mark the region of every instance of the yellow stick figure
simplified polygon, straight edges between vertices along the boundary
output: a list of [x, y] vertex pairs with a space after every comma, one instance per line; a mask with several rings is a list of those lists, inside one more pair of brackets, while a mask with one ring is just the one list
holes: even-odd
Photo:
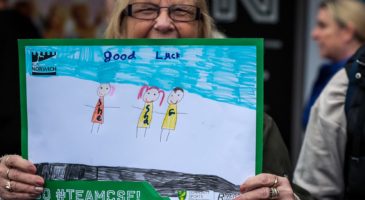
[[143, 127], [144, 131], [144, 137], [146, 137], [146, 132], [148, 127], [149, 128], [151, 124], [152, 120], [153, 106], [153, 102], [154, 102], [159, 99], [160, 93], [162, 93], [162, 97], [159, 105], [161, 106], [162, 103], [165, 95], [164, 91], [156, 87], [143, 86], [140, 90], [137, 99], [143, 98], [142, 99], [145, 103], [145, 104], [140, 115], [137, 126], [136, 134], [136, 138], [138, 138], [138, 129]]
[[160, 138], [160, 142], [161, 142], [164, 135], [164, 130], [167, 130], [167, 133], [165, 141], [169, 141], [168, 140], [171, 130], [175, 130], [177, 122], [177, 117], [178, 113], [177, 108], [177, 103], [178, 103], [183, 99], [184, 95], [184, 90], [181, 88], [177, 87], [173, 89], [173, 90], [169, 95], [167, 99], [167, 101], [169, 105], [165, 114], [165, 116], [162, 124]]

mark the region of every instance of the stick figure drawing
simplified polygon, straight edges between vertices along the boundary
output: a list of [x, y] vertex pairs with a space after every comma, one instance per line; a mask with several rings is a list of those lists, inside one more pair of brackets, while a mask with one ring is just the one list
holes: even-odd
[[[168, 104], [169, 104], [162, 124], [160, 138], [160, 142], [161, 142], [164, 136], [165, 135], [166, 135], [165, 141], [167, 142], [171, 131], [176, 129], [177, 117], [178, 113], [177, 108], [177, 104], [183, 99], [184, 95], [184, 90], [181, 88], [177, 87], [172, 90], [167, 99]], [[164, 134], [164, 132], [167, 132], [167, 134]]]
[[136, 138], [138, 138], [138, 133], [139, 129], [144, 129], [144, 137], [146, 137], [147, 128], [149, 128], [151, 124], [152, 120], [153, 108], [153, 102], [157, 101], [159, 98], [162, 93], [162, 97], [159, 105], [160, 107], [162, 103], [165, 96], [165, 92], [156, 87], [152, 86], [153, 87], [146, 86], [142, 86], [139, 91], [137, 99], [142, 99], [145, 103], [145, 104], [140, 115], [137, 126], [136, 134]]
[[94, 124], [98, 124], [97, 133], [99, 132], [100, 125], [104, 123], [104, 111], [105, 109], [104, 98], [107, 94], [108, 95], [112, 96], [115, 90], [114, 86], [112, 86], [108, 83], [101, 83], [98, 87], [97, 92], [97, 96], [98, 94], [99, 98], [94, 108], [94, 109], [91, 121], [92, 123], [91, 133], [93, 132]]

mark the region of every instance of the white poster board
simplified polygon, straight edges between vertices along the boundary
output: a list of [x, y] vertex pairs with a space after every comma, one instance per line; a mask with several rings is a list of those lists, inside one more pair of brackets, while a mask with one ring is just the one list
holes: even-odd
[[[71, 198], [79, 192], [78, 197], [86, 198], [89, 190], [89, 197], [95, 199], [96, 193], [92, 189], [68, 190], [60, 186], [76, 180], [75, 188], [87, 180], [96, 182], [111, 181], [115, 184], [140, 181], [150, 184], [157, 193], [166, 198], [175, 199], [215, 199], [224, 194], [232, 199], [237, 194], [239, 186], [243, 181], [261, 171], [262, 149], [262, 97], [262, 39], [218, 39], [141, 40], [20, 40], [20, 55], [22, 83], [23, 156], [37, 164], [39, 174], [45, 177], [48, 182], [56, 181], [54, 188], [49, 187], [43, 196], [44, 200], [60, 192]], [[136, 189], [130, 199], [151, 199], [147, 193]], [[127, 198], [116, 191], [109, 194], [110, 198]]]

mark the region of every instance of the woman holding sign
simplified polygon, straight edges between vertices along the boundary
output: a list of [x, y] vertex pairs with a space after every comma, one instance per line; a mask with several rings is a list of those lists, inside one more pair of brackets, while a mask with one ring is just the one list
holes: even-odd
[[[205, 0], [130, 0], [129, 2], [124, 0], [117, 0], [113, 14], [106, 33], [106, 38], [207, 38], [212, 37], [212, 31], [214, 28], [213, 22], [208, 13], [207, 5]], [[269, 116], [265, 115], [264, 124], [265, 124], [264, 135], [264, 158], [263, 173], [248, 179], [240, 188], [240, 195], [236, 197], [236, 200], [251, 199], [294, 199], [297, 197], [294, 193], [290, 182], [287, 177], [291, 168], [288, 153], [275, 124]], [[7, 155], [2, 157], [0, 164], [0, 197], [4, 199], [31, 199], [35, 198], [42, 193], [44, 181], [42, 177], [35, 175], [36, 169], [32, 163], [16, 155]]]

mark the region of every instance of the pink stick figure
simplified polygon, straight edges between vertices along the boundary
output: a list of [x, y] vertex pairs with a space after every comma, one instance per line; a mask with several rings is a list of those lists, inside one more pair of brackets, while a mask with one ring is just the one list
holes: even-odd
[[137, 125], [136, 136], [138, 139], [138, 129], [143, 127], [144, 131], [144, 137], [146, 137], [146, 132], [148, 127], [149, 128], [151, 124], [152, 120], [153, 106], [153, 102], [157, 101], [159, 98], [162, 93], [162, 97], [159, 105], [161, 106], [165, 96], [165, 92], [156, 87], [154, 87], [144, 86], [140, 88], [137, 99], [143, 98], [142, 99], [145, 103], [145, 104], [140, 115], [139, 120]]

